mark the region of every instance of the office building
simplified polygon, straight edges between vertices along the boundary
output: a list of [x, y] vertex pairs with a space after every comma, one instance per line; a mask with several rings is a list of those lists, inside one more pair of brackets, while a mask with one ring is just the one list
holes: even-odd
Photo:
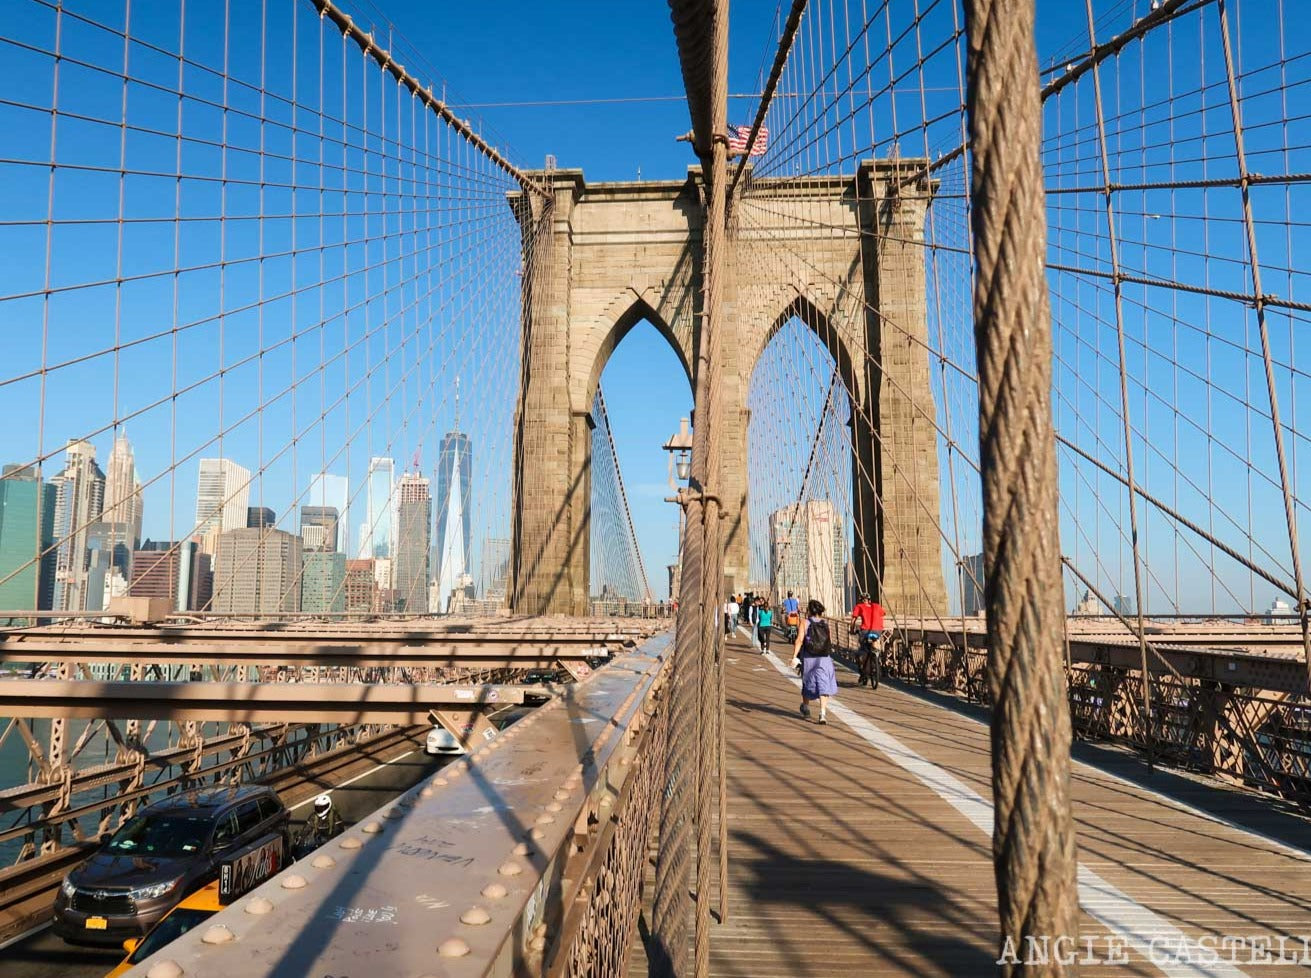
[[303, 553], [303, 570], [301, 580], [301, 611], [315, 614], [338, 613], [346, 611], [347, 598], [345, 589], [346, 559], [344, 554], [332, 551], [318, 550]]
[[336, 510], [339, 526], [337, 543], [335, 549], [344, 553], [350, 549], [349, 538], [349, 506], [350, 506], [348, 477], [325, 473], [319, 473], [310, 478], [307, 491], [300, 501], [303, 507], [332, 508]]
[[271, 529], [276, 528], [277, 518], [275, 510], [269, 507], [247, 507], [246, 514], [245, 528], [254, 529]]
[[378, 457], [370, 459], [366, 485], [367, 506], [365, 519], [360, 528], [359, 559], [389, 558], [393, 557], [395, 501], [395, 464], [392, 458]]
[[1127, 617], [1136, 615], [1136, 609], [1133, 597], [1123, 594], [1115, 594], [1112, 599], [1112, 610], [1122, 616]]
[[134, 532], [130, 525], [100, 521], [88, 527], [86, 539], [87, 551], [87, 584], [84, 611], [98, 611], [108, 609], [110, 598], [128, 595], [130, 568], [133, 546], [130, 542]]
[[468, 436], [456, 430], [446, 434], [442, 441], [437, 474], [437, 592], [440, 602], [432, 609], [437, 612], [445, 611], [452, 594], [461, 587], [462, 579], [469, 572], [470, 527], [471, 442]]
[[346, 560], [345, 567], [344, 592], [346, 612], [364, 614], [378, 612], [379, 590], [374, 578], [373, 560]]
[[965, 555], [962, 560], [963, 612], [967, 617], [984, 614], [984, 559], [982, 554]]
[[168, 600], [172, 608], [177, 611], [202, 610], [200, 589], [202, 581], [212, 576], [210, 556], [201, 552], [196, 541], [186, 540], [178, 542], [147, 542], [132, 554], [130, 581], [128, 591], [129, 597], [160, 598]]
[[393, 584], [396, 611], [413, 614], [427, 614], [429, 594], [429, 553], [432, 519], [432, 504], [429, 480], [417, 474], [406, 473], [397, 485], [397, 526], [396, 553], [393, 570]]
[[276, 529], [242, 528], [222, 533], [218, 538], [215, 562], [212, 605], [214, 612], [237, 615], [275, 615], [299, 610], [300, 594], [299, 578], [303, 562], [300, 537]]
[[56, 492], [53, 534], [57, 543], [54, 605], [57, 610], [85, 611], [88, 585], [87, 534], [92, 524], [99, 521], [103, 510], [105, 477], [95, 460], [96, 448], [86, 441], [69, 441], [66, 450], [65, 469], [51, 480]]
[[42, 483], [33, 468], [7, 464], [0, 479], [0, 615], [0, 621], [10, 624], [34, 624], [30, 617], [14, 621], [5, 617], [5, 611], [47, 610], [53, 607], [56, 557], [52, 549], [56, 494], [55, 486]]
[[321, 506], [316, 505], [301, 507], [301, 535], [303, 546], [306, 551], [323, 552], [338, 552], [339, 524], [339, 510], [333, 506]]
[[195, 533], [204, 552], [214, 555], [218, 534], [248, 527], [248, 511], [251, 475], [248, 470], [228, 459], [201, 459], [199, 463]]
[[510, 540], [506, 538], [484, 538], [481, 562], [481, 597], [485, 600], [499, 604], [504, 604], [507, 596], [511, 553]]
[[827, 500], [811, 500], [804, 503], [785, 506], [769, 516], [771, 567], [771, 589], [777, 602], [791, 590], [803, 604], [810, 599], [819, 600], [830, 615], [845, 614], [843, 576], [846, 546], [842, 523], [832, 503]]

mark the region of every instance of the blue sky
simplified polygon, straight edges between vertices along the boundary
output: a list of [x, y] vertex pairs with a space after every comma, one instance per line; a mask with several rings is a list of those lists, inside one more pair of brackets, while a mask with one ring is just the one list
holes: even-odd
[[[506, 533], [508, 442], [517, 338], [518, 246], [502, 177], [472, 159], [407, 107], [393, 104], [352, 52], [340, 67], [340, 46], [327, 45], [325, 111], [412, 145], [423, 143], [451, 166], [427, 194], [437, 208], [469, 204], [418, 242], [398, 232], [426, 218], [403, 201], [407, 172], [375, 135], [335, 148], [322, 194], [314, 140], [287, 134], [287, 123], [312, 131], [323, 121], [289, 100], [316, 101], [319, 26], [307, 2], [269, 0], [263, 29], [258, 4], [233, 2], [227, 54], [218, 5], [187, 4], [186, 55], [253, 83], [224, 87], [218, 74], [186, 67], [186, 131], [209, 136], [183, 146], [184, 182], [173, 180], [175, 100], [161, 89], [177, 79], [178, 3], [133, 0], [127, 102], [137, 132], [91, 122], [121, 117], [123, 43], [109, 30], [124, 23], [125, 0], [65, 0], [56, 177], [48, 169], [55, 14], [45, 0], [18, 0], [7, 8], [8, 43], [0, 53], [0, 123], [7, 141], [0, 175], [0, 328], [2, 332], [0, 461], [23, 461], [92, 431], [105, 459], [113, 418], [126, 418], [144, 479], [164, 476], [147, 491], [146, 533], [162, 537], [186, 531], [194, 508], [194, 458], [217, 453], [214, 432], [227, 426], [221, 450], [251, 468], [266, 468], [252, 500], [290, 513], [316, 470], [348, 474], [358, 504], [368, 457], [391, 454], [402, 469], [417, 453], [429, 475], [441, 434], [454, 423], [453, 376], [465, 389], [462, 424], [474, 439], [475, 542]], [[581, 167], [590, 181], [678, 177], [696, 160], [678, 136], [689, 126], [667, 4], [662, 2], [449, 4], [378, 0], [351, 8], [403, 62], [521, 166]], [[1287, 541], [1263, 399], [1265, 382], [1252, 314], [1235, 304], [1130, 284], [1123, 297], [1135, 458], [1144, 484], [1264, 564], [1287, 565]], [[1233, 150], [1220, 60], [1191, 18], [1103, 72], [1113, 167], [1121, 180], [1233, 176]], [[676, 545], [662, 444], [691, 406], [687, 382], [663, 338], [643, 324], [618, 346], [602, 379], [645, 564], [658, 594]], [[1186, 194], [1147, 190], [1118, 197], [1122, 266], [1142, 274], [1237, 291], [1248, 289], [1236, 191], [1224, 189]], [[1267, 173], [1310, 171], [1308, 121], [1278, 100], [1282, 91], [1303, 105], [1308, 83], [1306, 25], [1292, 22], [1288, 0], [1236, 4], [1236, 46], [1250, 118], [1250, 168]], [[1110, 464], [1122, 464], [1113, 308], [1104, 282], [1055, 273], [1057, 427]], [[1105, 477], [1066, 465], [1065, 548], [1111, 592], [1128, 589], [1125, 494]], [[1187, 551], [1162, 519], [1143, 518], [1162, 599], [1177, 589], [1196, 605], [1264, 606], [1270, 589]], [[925, 109], [941, 120], [918, 146], [919, 80], [912, 71], [870, 111], [873, 138], [908, 132], [906, 153], [950, 149], [958, 129], [955, 62], [939, 54], [925, 66]], [[1306, 186], [1254, 190], [1267, 292], [1306, 299]], [[1088, 83], [1082, 82], [1048, 109], [1046, 159], [1050, 186], [1085, 187], [1101, 180]], [[778, 28], [775, 4], [738, 2], [733, 13], [730, 121], [749, 122]], [[1311, 462], [1296, 410], [1311, 395], [1298, 346], [1307, 315], [1272, 312], [1271, 339], [1295, 482]], [[943, 251], [929, 274], [941, 285], [929, 325], [935, 350], [973, 369], [966, 257]], [[1084, 191], [1052, 199], [1052, 260], [1107, 269], [1105, 222], [1098, 195]], [[1039, 0], [1039, 49], [1043, 67], [1062, 65], [1088, 47], [1082, 4]], [[976, 404], [967, 382], [945, 370], [933, 379], [941, 417], [973, 457]], [[945, 172], [930, 237], [942, 246], [964, 247], [967, 231], [961, 170]], [[172, 268], [214, 262], [222, 248], [230, 267], [132, 280], [123, 286], [21, 296], [41, 287], [51, 205], [52, 288]], [[977, 485], [960, 466], [960, 525], [945, 529], [966, 553], [978, 548]], [[1148, 0], [1098, 2], [1100, 40], [1150, 9]], [[176, 241], [167, 221], [115, 225], [120, 193], [131, 217], [198, 217]], [[314, 214], [400, 203], [398, 214], [317, 223]], [[817, 376], [827, 355], [794, 336], [771, 355], [812, 358]], [[951, 29], [952, 3], [926, 7], [929, 39]], [[229, 214], [298, 215], [219, 227], [209, 217], [225, 205]], [[823, 53], [823, 38], [802, 34], [802, 57]], [[815, 156], [761, 165], [815, 170]], [[223, 334], [210, 327], [221, 283]], [[801, 124], [777, 138], [813, 141]], [[219, 151], [227, 97], [229, 154]], [[1135, 91], [1174, 94], [1138, 105]], [[806, 88], [806, 64], [784, 79]], [[175, 339], [146, 339], [192, 321]], [[67, 360], [44, 379], [25, 374]], [[261, 76], [275, 97], [259, 98]]]

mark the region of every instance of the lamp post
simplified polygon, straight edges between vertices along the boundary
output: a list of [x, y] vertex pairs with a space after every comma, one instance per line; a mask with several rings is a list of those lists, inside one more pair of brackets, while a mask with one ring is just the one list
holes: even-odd
[[689, 480], [691, 464], [692, 434], [689, 425], [689, 418], [680, 418], [680, 429], [661, 447], [669, 453], [668, 482], [672, 495], [666, 498], [667, 502], [678, 504], [679, 508], [678, 535], [679, 554], [677, 563], [671, 564], [670, 597], [671, 604], [678, 601], [681, 588], [681, 551], [685, 518], [682, 495], [683, 491], [681, 484]]

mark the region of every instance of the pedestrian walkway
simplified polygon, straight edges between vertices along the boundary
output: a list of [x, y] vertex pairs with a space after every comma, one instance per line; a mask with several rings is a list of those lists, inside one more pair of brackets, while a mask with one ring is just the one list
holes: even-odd
[[[875, 691], [855, 687], [855, 674], [839, 668], [840, 694], [826, 727], [799, 718], [797, 682], [785, 663], [789, 650], [763, 657], [749, 646], [742, 629], [728, 646], [726, 712], [730, 910], [727, 922], [714, 928], [711, 973], [726, 978], [899, 975], [995, 975], [996, 900], [991, 855], [991, 796], [988, 729], [978, 720], [933, 700], [886, 685]], [[1289, 974], [1294, 959], [1311, 968], [1311, 856], [1264, 835], [1253, 834], [1081, 762], [1072, 782], [1079, 839], [1083, 975], [1240, 978], [1244, 975]], [[1186, 781], [1195, 795], [1215, 792], [1229, 818], [1279, 826], [1284, 838], [1311, 840], [1311, 824], [1247, 794]], [[1109, 758], [1128, 771], [1137, 760], [1113, 753]], [[1286, 964], [1277, 966], [1281, 937]]]

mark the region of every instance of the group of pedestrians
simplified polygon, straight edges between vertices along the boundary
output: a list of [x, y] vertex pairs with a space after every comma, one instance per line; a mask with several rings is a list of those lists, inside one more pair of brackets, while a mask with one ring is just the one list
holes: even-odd
[[[799, 710], [801, 716], [810, 720], [812, 702], [818, 706], [817, 724], [827, 724], [827, 708], [829, 699], [837, 694], [838, 686], [832, 657], [833, 641], [824, 606], [820, 601], [812, 599], [807, 602], [805, 618], [799, 616], [800, 603], [790, 591], [779, 608], [790, 638], [794, 629], [792, 666], [801, 674], [802, 700]], [[746, 625], [763, 655], [769, 651], [770, 639], [775, 623], [774, 610], [764, 597], [747, 594], [730, 594], [723, 607], [725, 635], [732, 635], [740, 623]], [[862, 656], [860, 667], [860, 685], [866, 684], [877, 655], [884, 624], [883, 608], [864, 593], [850, 614], [850, 632], [859, 637]]]

